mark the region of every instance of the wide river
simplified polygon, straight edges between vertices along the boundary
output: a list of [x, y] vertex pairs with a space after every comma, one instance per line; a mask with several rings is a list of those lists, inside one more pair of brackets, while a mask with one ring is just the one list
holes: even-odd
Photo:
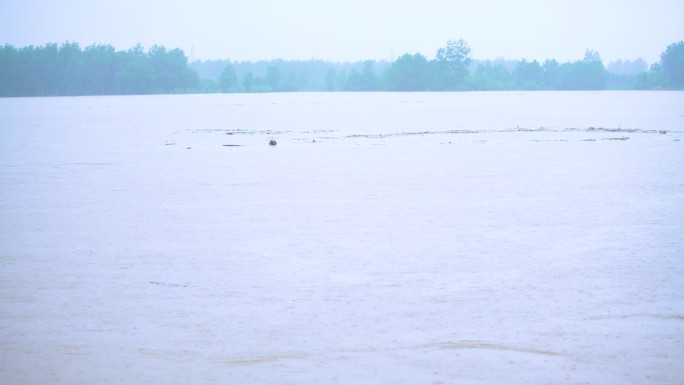
[[684, 359], [684, 92], [608, 92], [327, 93], [0, 98], [0, 384], [681, 384]]

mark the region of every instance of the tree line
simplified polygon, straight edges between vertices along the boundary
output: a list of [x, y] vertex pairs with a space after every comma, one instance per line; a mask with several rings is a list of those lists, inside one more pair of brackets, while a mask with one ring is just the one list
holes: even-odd
[[145, 51], [140, 44], [125, 51], [116, 51], [111, 45], [95, 44], [82, 49], [76, 42], [66, 42], [60, 45], [52, 43], [37, 47], [29, 46], [18, 49], [8, 44], [0, 49], [0, 96], [35, 96], [80, 95], [142, 94], [175, 93], [186, 92], [197, 88], [199, 81], [197, 74], [188, 67], [186, 55], [179, 49], [169, 50], [165, 47], [156, 45]]
[[[232, 62], [228, 60], [195, 61], [189, 64], [191, 69], [197, 72], [201, 80], [203, 89], [207, 92], [277, 92], [300, 91], [332, 91], [345, 89], [348, 75], [354, 71], [358, 72], [363, 69], [365, 62], [336, 63], [319, 60], [278, 60], [250, 62]], [[390, 63], [383, 61], [378, 62], [370, 61], [374, 71], [383, 72], [389, 67]]]
[[303, 61], [278, 60], [255, 62], [210, 61], [189, 63], [183, 51], [156, 45], [146, 50], [139, 45], [124, 51], [116, 51], [111, 45], [97, 44], [82, 48], [75, 42], [18, 48], [8, 44], [0, 48], [0, 96], [34, 96], [235, 92], [353, 91], [453, 91], [476, 90], [578, 90], [684, 88], [684, 41], [673, 43], [661, 54], [660, 61], [648, 67], [643, 59], [613, 62], [606, 68], [598, 52], [588, 49], [582, 59], [561, 63], [552, 58], [542, 62], [522, 60], [512, 61], [503, 59], [478, 61], [471, 58], [471, 47], [462, 39], [448, 41], [431, 60], [419, 53], [402, 55], [392, 62], [365, 61], [354, 63], [334, 63], [317, 60]]

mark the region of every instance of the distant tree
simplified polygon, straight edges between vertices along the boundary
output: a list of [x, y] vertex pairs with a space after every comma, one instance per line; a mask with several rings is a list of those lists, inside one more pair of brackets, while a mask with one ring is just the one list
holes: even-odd
[[583, 60], [572, 62], [564, 63], [560, 66], [558, 86], [557, 89], [582, 90], [592, 90], [605, 89], [607, 84], [608, 77], [608, 73], [603, 64], [599, 54], [595, 51], [587, 50]]
[[7, 96], [16, 95], [18, 92], [18, 65], [19, 57], [17, 49], [13, 46], [9, 44], [5, 44], [0, 50], [0, 96]]
[[53, 75], [52, 82], [55, 88], [55, 93], [61, 95], [78, 95], [83, 87], [82, 80], [83, 76], [82, 59], [82, 53], [78, 43], [68, 41], [60, 45], [57, 54], [57, 61]]
[[325, 90], [330, 91], [337, 91], [346, 89], [347, 79], [347, 72], [344, 70], [340, 70], [333, 68], [329, 68], [326, 74], [325, 83]]
[[[280, 72], [279, 91], [313, 91], [342, 90], [346, 89], [348, 73], [355, 68], [360, 76], [364, 70], [364, 62], [339, 63], [316, 60], [308, 60], [304, 61], [275, 59], [277, 60], [251, 62], [247, 61], [239, 62], [231, 62], [238, 78], [239, 90], [244, 91], [241, 86], [241, 81], [248, 72], [252, 72], [255, 81], [265, 83], [256, 87], [260, 90], [265, 90], [271, 86], [266, 84], [268, 66], [277, 66]], [[217, 83], [222, 71], [228, 63], [227, 59], [218, 61], [196, 61], [189, 64], [190, 68], [194, 70], [201, 78], [213, 81]], [[373, 71], [380, 80], [390, 63], [380, 61], [373, 63]], [[205, 82], [201, 89], [209, 89], [206, 85], [210, 83]]]
[[[205, 79], [219, 82], [218, 80], [226, 66], [229, 64], [234, 64], [230, 62], [232, 61], [225, 59], [227, 60], [205, 60], [207, 61], [196, 60], [190, 63], [189, 64], [189, 68], [193, 70], [196, 74], [197, 73], [200, 79]], [[237, 75], [237, 68], [236, 73]]]
[[253, 88], [255, 84], [255, 78], [252, 72], [247, 72], [243, 78], [242, 83], [243, 81], [243, 87], [246, 93], [247, 92], [252, 92]]
[[358, 72], [356, 69], [352, 70], [347, 79], [347, 83], [345, 89], [349, 91], [375, 91], [380, 90], [380, 80], [373, 70], [373, 66], [374, 62], [372, 60], [364, 61], [363, 72]]
[[609, 73], [619, 75], [635, 76], [639, 74], [648, 70], [648, 65], [643, 58], [638, 58], [632, 61], [628, 60], [618, 60], [612, 62], [606, 67]]
[[612, 62], [606, 66], [608, 73], [607, 89], [634, 89], [637, 77], [648, 70], [648, 65], [643, 58], [638, 58], [634, 60], [617, 60]]
[[116, 75], [116, 82], [117, 86], [116, 93], [123, 94], [145, 94], [154, 93], [153, 89], [152, 74], [152, 69], [143, 48], [141, 44], [138, 44], [126, 51], [121, 51], [117, 53], [117, 60], [119, 63], [119, 68]]
[[225, 92], [236, 92], [238, 84], [238, 78], [235, 70], [232, 64], [229, 61], [224, 68], [218, 80], [218, 87], [220, 91]]
[[387, 71], [385, 75], [386, 82], [388, 90], [397, 91], [422, 91], [430, 89], [431, 77], [431, 69], [428, 60], [423, 56], [418, 53], [412, 55], [406, 54], [398, 58]]
[[40, 96], [45, 96], [60, 95], [57, 83], [57, 79], [59, 72], [59, 48], [57, 44], [53, 43], [49, 43], [42, 47], [27, 47], [24, 51], [27, 55], [29, 60], [27, 70], [27, 75], [29, 82], [28, 95], [33, 95], [33, 92]]
[[293, 92], [297, 91], [301, 88], [304, 88], [308, 82], [307, 73], [297, 74], [295, 70], [290, 70], [280, 83], [280, 88], [278, 89], [282, 92]]
[[684, 41], [680, 41], [675, 43], [670, 44], [667, 48], [661, 55], [661, 59], [660, 63], [662, 70], [662, 75], [667, 84], [667, 85], [678, 88], [684, 87]]
[[90, 95], [101, 95], [114, 93], [115, 87], [115, 78], [118, 67], [115, 50], [111, 45], [94, 44], [83, 49], [83, 93]]
[[517, 88], [528, 90], [535, 90], [543, 88], [544, 70], [540, 64], [536, 60], [529, 62], [524, 59], [521, 59], [513, 71], [512, 76], [514, 82]]
[[266, 73], [266, 81], [271, 91], [277, 92], [281, 91], [281, 73], [279, 65], [268, 65]]
[[326, 83], [326, 90], [329, 91], [333, 91], [337, 90], [336, 77], [337, 79], [337, 72], [335, 69], [331, 68], [327, 71], [325, 83]]
[[78, 43], [68, 41], [60, 45], [52, 43], [37, 47], [31, 46], [18, 49], [8, 45], [0, 49], [0, 95], [9, 96], [95, 95], [112, 94], [134, 94], [180, 92], [197, 89], [197, 75], [188, 68], [185, 54], [180, 49], [168, 50], [161, 46], [154, 46], [146, 53], [139, 44], [127, 51], [116, 51], [109, 45], [94, 44], [82, 50]]
[[354, 69], [350, 72], [345, 85], [345, 91], [367, 91], [371, 89], [365, 84], [363, 76], [358, 70]]
[[474, 62], [470, 57], [471, 49], [463, 39], [447, 41], [446, 47], [438, 49], [434, 60], [429, 61], [419, 53], [402, 55], [392, 63], [371, 61], [348, 63], [334, 63], [317, 60], [301, 61], [276, 60], [252, 62], [231, 62], [227, 60], [188, 63], [183, 50], [154, 45], [147, 51], [139, 44], [125, 51], [117, 51], [110, 45], [95, 44], [83, 49], [75, 42], [18, 48], [6, 44], [0, 47], [0, 96], [100, 95], [107, 94], [136, 94], [190, 92], [215, 92], [322, 91], [326, 90], [373, 91], [384, 89], [396, 91], [449, 90], [558, 89], [614, 89], [670, 87], [684, 88], [684, 42], [672, 43], [661, 55], [661, 60], [644, 73], [646, 63], [641, 59], [610, 63], [610, 74], [596, 51], [586, 50], [583, 60], [561, 63], [552, 59], [541, 64], [536, 61], [506, 61], [501, 58], [494, 61]]
[[584, 83], [588, 89], [605, 89], [608, 77], [608, 73], [598, 52], [591, 50], [586, 50], [584, 58], [581, 62], [583, 71], [580, 75], [584, 79]]
[[166, 93], [179, 92], [184, 89], [195, 87], [197, 84], [196, 74], [190, 70], [187, 65], [187, 58], [182, 50], [178, 49], [168, 50], [163, 46], [154, 45], [149, 49], [146, 57], [147, 65], [150, 67], [149, 92], [160, 93]]
[[548, 59], [544, 61], [542, 67], [544, 72], [543, 75], [543, 83], [547, 89], [552, 89], [552, 90], [561, 88], [562, 80], [561, 64], [559, 64], [557, 60], [553, 59]]
[[510, 74], [503, 64], [499, 62], [492, 62], [488, 61], [479, 63], [474, 74], [471, 78], [470, 88], [476, 90], [502, 90], [510, 88]]
[[636, 79], [634, 84], [634, 88], [644, 90], [660, 88], [665, 84], [665, 80], [662, 72], [662, 68], [660, 63], [655, 63], [651, 65], [649, 72], [644, 72], [638, 75]]
[[457, 40], [448, 40], [446, 47], [438, 49], [436, 56], [436, 61], [438, 65], [442, 88], [447, 89], [456, 89], [463, 86], [465, 80], [469, 73], [469, 67], [472, 60], [470, 57], [471, 48], [465, 40], [461, 39]]

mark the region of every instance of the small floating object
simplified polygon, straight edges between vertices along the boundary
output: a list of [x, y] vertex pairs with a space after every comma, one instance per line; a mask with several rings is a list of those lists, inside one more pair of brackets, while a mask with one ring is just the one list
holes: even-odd
[[172, 283], [168, 283], [151, 281], [150, 284], [152, 284], [169, 287], [189, 287], [186, 285], [184, 285]]
[[221, 146], [230, 147], [239, 147], [244, 145], [236, 144], [224, 144]]
[[173, 142], [165, 141], [165, 145], [174, 145], [177, 143]]
[[276, 140], [272, 139], [269, 141], [269, 145], [272, 146], [276, 146], [277, 144]]
[[193, 147], [186, 147], [187, 150], [188, 148], [188, 150], [192, 148]]

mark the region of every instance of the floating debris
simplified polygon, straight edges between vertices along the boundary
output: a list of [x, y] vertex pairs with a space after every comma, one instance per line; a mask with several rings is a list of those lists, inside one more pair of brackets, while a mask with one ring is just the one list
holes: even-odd
[[277, 144], [276, 140], [272, 139], [269, 141], [269, 145], [272, 146], [276, 146]]
[[167, 283], [151, 281], [148, 283], [152, 284], [169, 287], [188, 287], [187, 285], [175, 284], [171, 283]]
[[509, 130], [511, 131], [526, 132], [534, 132], [549, 131], [549, 130], [544, 128], [544, 127], [535, 128], [531, 128], [519, 127], [519, 126], [514, 129]]
[[[591, 132], [591, 131], [606, 132], [613, 132], [636, 133], [656, 133], [656, 130], [645, 130], [637, 128], [603, 128], [601, 127], [597, 128], [593, 127], [589, 127], [586, 131]], [[569, 128], [564, 131], [582, 131], [581, 129]]]

